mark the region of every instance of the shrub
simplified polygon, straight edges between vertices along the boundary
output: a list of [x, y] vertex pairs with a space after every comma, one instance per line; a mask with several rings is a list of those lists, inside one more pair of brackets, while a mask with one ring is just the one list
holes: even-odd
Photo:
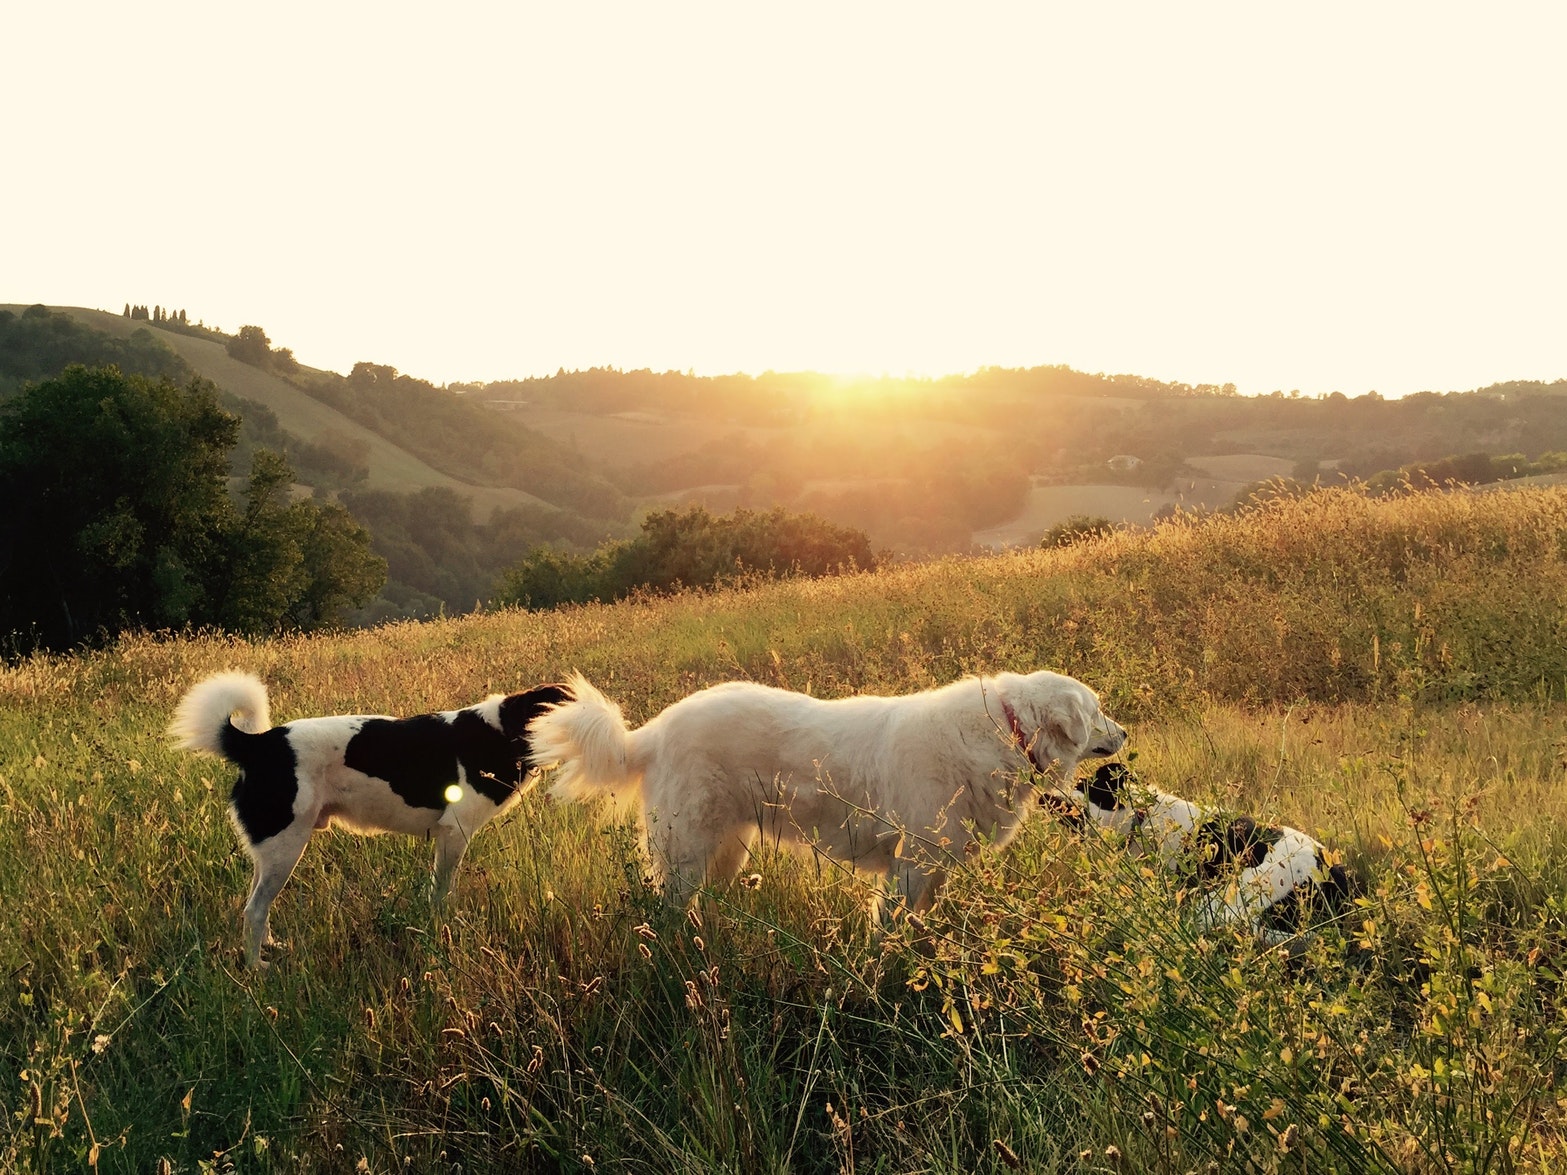
[[1044, 549], [1062, 548], [1110, 534], [1118, 527], [1112, 519], [1100, 516], [1079, 515], [1071, 516], [1047, 530], [1038, 545]]

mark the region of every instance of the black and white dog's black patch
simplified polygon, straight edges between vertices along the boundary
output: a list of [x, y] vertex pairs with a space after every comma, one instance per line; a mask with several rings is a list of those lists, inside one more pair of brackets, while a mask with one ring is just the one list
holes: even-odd
[[434, 897], [442, 902], [472, 835], [517, 796], [529, 774], [526, 725], [546, 708], [572, 699], [565, 686], [547, 685], [509, 696], [495, 695], [469, 708], [406, 718], [358, 715], [305, 718], [271, 728], [267, 692], [261, 680], [248, 673], [224, 672], [197, 683], [179, 703], [169, 730], [179, 747], [224, 757], [240, 767], [229, 809], [235, 827], [256, 868], [246, 911], [246, 960], [256, 966], [268, 937], [268, 908], [298, 862], [313, 832], [333, 824], [367, 835], [391, 830], [435, 839]]
[[1300, 830], [1286, 826], [1260, 824], [1248, 817], [1227, 817], [1195, 803], [1142, 785], [1125, 763], [1103, 763], [1089, 778], [1078, 780], [1076, 793], [1046, 795], [1041, 800], [1066, 822], [1081, 826], [1087, 824], [1121, 834], [1132, 848], [1154, 855], [1166, 869], [1204, 886], [1207, 891], [1197, 909], [1198, 926], [1206, 928], [1229, 924], [1249, 924], [1269, 946], [1296, 940], [1318, 919], [1337, 915], [1349, 905], [1357, 890], [1353, 877], [1325, 846]]

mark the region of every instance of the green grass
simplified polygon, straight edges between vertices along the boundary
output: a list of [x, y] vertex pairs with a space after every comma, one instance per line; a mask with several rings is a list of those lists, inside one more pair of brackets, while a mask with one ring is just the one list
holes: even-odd
[[[1368, 501], [1338, 493], [1067, 549], [544, 614], [499, 613], [306, 639], [127, 638], [93, 655], [28, 660], [0, 672], [0, 1169], [159, 1171], [548, 1170], [923, 1171], [1025, 1170], [1556, 1170], [1563, 1160], [1562, 981], [1567, 935], [1567, 705], [1567, 490]], [[1132, 730], [1138, 770], [1156, 786], [1302, 826], [1340, 849], [1368, 883], [1363, 905], [1294, 965], [1227, 934], [1198, 934], [1181, 915], [1192, 899], [1108, 846], [1036, 820], [1008, 851], [964, 866], [925, 923], [871, 939], [855, 880], [812, 858], [760, 858], [761, 884], [710, 893], [690, 917], [647, 891], [628, 831], [600, 812], [551, 804], [536, 794], [477, 838], [443, 921], [422, 897], [431, 847], [403, 838], [318, 837], [274, 908], [273, 929], [290, 947], [265, 974], [241, 970], [238, 915], [250, 873], [224, 813], [230, 769], [169, 750], [161, 734], [175, 700], [206, 671], [252, 667], [270, 683], [274, 716], [442, 708], [581, 669], [640, 721], [698, 686], [742, 676], [825, 695], [916, 690], [970, 672], [1054, 666], [1084, 678]]]

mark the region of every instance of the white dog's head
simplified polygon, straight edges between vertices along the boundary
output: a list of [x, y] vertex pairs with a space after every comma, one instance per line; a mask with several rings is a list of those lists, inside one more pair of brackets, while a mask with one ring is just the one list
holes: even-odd
[[1125, 743], [1128, 732], [1104, 713], [1096, 694], [1087, 686], [1073, 678], [1048, 670], [1024, 675], [1002, 673], [995, 678], [1004, 719], [1014, 740], [1041, 775], [1049, 775], [1053, 764], [1056, 778], [1070, 781], [1079, 761], [1116, 754]]

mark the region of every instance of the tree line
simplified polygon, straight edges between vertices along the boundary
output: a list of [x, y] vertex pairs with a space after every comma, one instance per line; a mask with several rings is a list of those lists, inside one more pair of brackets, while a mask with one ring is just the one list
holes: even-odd
[[126, 303], [123, 313], [124, 317], [135, 320], [149, 321], [159, 325], [171, 324], [188, 325], [187, 313], [183, 308], [178, 311], [166, 310], [160, 305], [152, 307], [150, 311], [146, 305], [133, 305]]
[[1061, 364], [1025, 368], [986, 367], [973, 372], [939, 377], [867, 377], [854, 380], [852, 396], [846, 397], [842, 379], [813, 372], [773, 372], [703, 376], [688, 372], [602, 367], [523, 379], [450, 385], [452, 390], [478, 399], [524, 400], [538, 405], [597, 414], [639, 409], [697, 415], [752, 424], [798, 423], [820, 414], [841, 415], [845, 410], [875, 415], [892, 407], [905, 418], [971, 419], [975, 412], [993, 404], [1065, 397], [1152, 399], [1157, 398], [1237, 398], [1236, 385], [1190, 384], [1160, 381], [1138, 376], [1081, 372]]

